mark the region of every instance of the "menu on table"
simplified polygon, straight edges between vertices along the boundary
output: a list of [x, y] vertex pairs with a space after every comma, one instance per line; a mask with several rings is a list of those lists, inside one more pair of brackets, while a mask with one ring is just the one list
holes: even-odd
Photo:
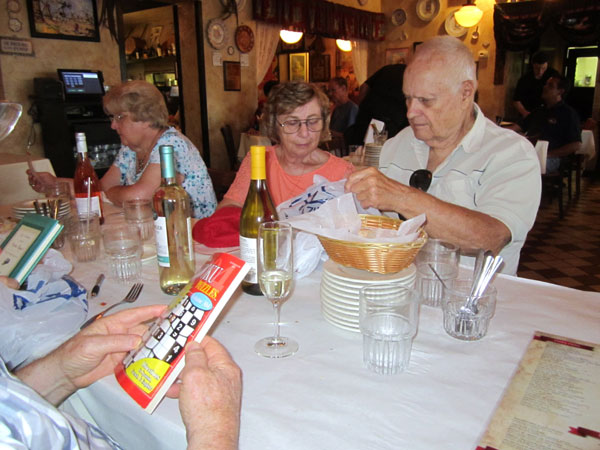
[[600, 345], [575, 340], [536, 331], [515, 373], [476, 450], [557, 450], [600, 449]]

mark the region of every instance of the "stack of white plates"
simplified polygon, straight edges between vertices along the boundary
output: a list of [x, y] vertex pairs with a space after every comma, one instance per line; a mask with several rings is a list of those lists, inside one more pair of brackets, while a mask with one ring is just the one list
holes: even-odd
[[340, 265], [330, 259], [324, 263], [320, 292], [321, 296], [321, 311], [325, 320], [338, 327], [349, 331], [360, 332], [359, 323], [359, 292], [362, 287], [389, 283], [400, 284], [407, 287], [412, 288], [416, 277], [416, 269], [413, 263], [401, 272], [384, 275], [347, 267]]
[[381, 145], [369, 144], [365, 144], [365, 156], [364, 163], [366, 166], [379, 167], [380, 154], [382, 147]]
[[[36, 211], [33, 200], [23, 202], [13, 205], [13, 212], [16, 219], [21, 219], [25, 214], [30, 213], [36, 213]], [[70, 202], [61, 202], [58, 213], [58, 218], [60, 219], [67, 216], [71, 212], [71, 207]], [[49, 215], [50, 210], [48, 206], [48, 201], [45, 199], [39, 199], [37, 201], [43, 213], [44, 209], [45, 204]]]

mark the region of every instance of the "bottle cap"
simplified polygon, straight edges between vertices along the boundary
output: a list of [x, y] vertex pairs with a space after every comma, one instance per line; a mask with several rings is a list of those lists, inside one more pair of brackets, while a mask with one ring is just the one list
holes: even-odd
[[265, 155], [266, 151], [265, 146], [251, 146], [250, 150], [251, 154], [251, 179], [253, 180], [266, 179], [265, 160]]
[[77, 132], [75, 135], [77, 152], [82, 153], [87, 153], [87, 148], [86, 137], [85, 133], [81, 132]]
[[163, 178], [174, 178], [176, 173], [173, 155], [174, 154], [174, 150], [172, 145], [161, 145], [159, 148], [160, 157], [161, 165], [161, 174]]

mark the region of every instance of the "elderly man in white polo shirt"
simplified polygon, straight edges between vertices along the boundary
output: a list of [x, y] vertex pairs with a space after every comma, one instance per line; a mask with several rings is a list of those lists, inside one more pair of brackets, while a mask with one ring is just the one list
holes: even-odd
[[[346, 189], [355, 193], [363, 207], [376, 207], [383, 211], [396, 211], [408, 219], [424, 212], [427, 217], [426, 230], [430, 236], [448, 241], [461, 247], [461, 264], [472, 264], [472, 253], [481, 248], [503, 256], [505, 263], [501, 270], [505, 273], [516, 274], [520, 251], [535, 220], [541, 196], [541, 182], [539, 164], [533, 146], [524, 138], [510, 130], [502, 129], [485, 117], [474, 101], [477, 84], [475, 66], [470, 50], [458, 39], [448, 36], [437, 36], [419, 46], [404, 75], [403, 90], [406, 98], [410, 125], [385, 143], [381, 153], [379, 169], [370, 168], [353, 173], [347, 181]], [[432, 175], [430, 187], [418, 186], [409, 181], [416, 170], [428, 170]]]

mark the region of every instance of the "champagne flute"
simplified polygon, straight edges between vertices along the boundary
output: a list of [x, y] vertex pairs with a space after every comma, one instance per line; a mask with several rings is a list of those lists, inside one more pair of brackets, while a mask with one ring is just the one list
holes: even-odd
[[258, 233], [257, 264], [258, 280], [262, 292], [272, 303], [276, 313], [275, 332], [274, 336], [261, 339], [255, 345], [255, 350], [259, 355], [272, 358], [279, 358], [291, 355], [298, 350], [298, 343], [289, 338], [280, 336], [280, 311], [281, 305], [287, 298], [292, 287], [293, 269], [293, 261], [292, 250], [293, 236], [291, 224], [282, 222], [265, 222], [260, 225]]

